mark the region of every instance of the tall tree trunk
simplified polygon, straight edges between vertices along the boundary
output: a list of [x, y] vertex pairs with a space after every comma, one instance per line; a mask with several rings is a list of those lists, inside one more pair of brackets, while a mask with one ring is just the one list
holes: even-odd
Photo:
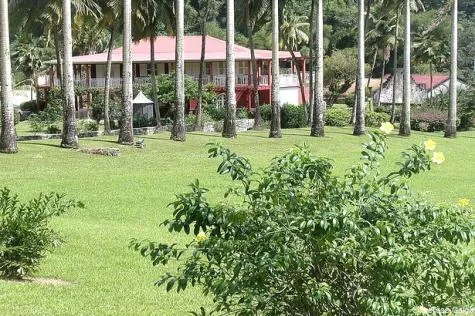
[[316, 71], [314, 93], [314, 107], [311, 131], [311, 136], [322, 137], [324, 136], [324, 105], [323, 74], [324, 70], [323, 47], [323, 0], [318, 0], [317, 14], [316, 23], [317, 21], [316, 42]]
[[309, 30], [310, 35], [309, 42], [309, 98], [309, 111], [308, 122], [309, 126], [312, 126], [314, 109], [314, 63], [314, 24], [316, 20], [315, 11], [315, 0], [311, 0], [310, 22], [309, 25], [310, 32]]
[[185, 106], [185, 96], [184, 73], [184, 0], [178, 0], [176, 3], [176, 45], [175, 66], [176, 64], [175, 73], [176, 77], [175, 86], [176, 97], [175, 106], [175, 116], [171, 135], [171, 139], [175, 141], [185, 141], [186, 137], [186, 131], [184, 118]]
[[380, 81], [380, 85], [379, 89], [380, 93], [378, 95], [377, 107], [379, 108], [381, 105], [381, 92], [383, 87], [385, 71], [386, 63], [386, 61], [383, 61], [381, 77]]
[[457, 62], [458, 54], [458, 0], [454, 0], [452, 9], [451, 52], [451, 62], [450, 83], [449, 90], [450, 96], [450, 100], [448, 113], [448, 117], [444, 137], [452, 138], [456, 138], [456, 130], [457, 108], [457, 86], [458, 66]]
[[431, 108], [433, 104], [433, 66], [432, 62], [429, 62], [430, 81], [430, 97], [429, 104]]
[[63, 105], [63, 125], [61, 147], [71, 148], [75, 148], [79, 146], [76, 124], [75, 111], [74, 75], [73, 73], [72, 50], [71, 10], [71, 0], [63, 0], [63, 28], [64, 64], [63, 68], [64, 74], [63, 73], [64, 85], [64, 95], [65, 101]]
[[[299, 83], [300, 91], [302, 100], [302, 104], [306, 104], [306, 100], [304, 88], [302, 77], [301, 68], [296, 58], [295, 54], [291, 48], [289, 47], [288, 46], [288, 50], [291, 55], [292, 60], [296, 68], [298, 81]], [[305, 114], [307, 118], [308, 116], [306, 109], [305, 108]]]
[[371, 84], [371, 80], [373, 76], [374, 70], [376, 65], [377, 57], [377, 51], [376, 48], [373, 56], [373, 60], [369, 76], [368, 77], [366, 88], [367, 87], [369, 88]]
[[260, 104], [258, 87], [259, 87], [258, 71], [257, 62], [255, 56], [255, 51], [253, 35], [253, 26], [250, 17], [250, 8], [251, 0], [248, 0], [246, 6], [246, 23], [249, 42], [249, 46], [251, 55], [251, 61], [252, 83], [252, 93], [254, 101], [255, 106], [254, 121], [254, 129], [261, 129], [263, 125], [263, 122], [260, 111]]
[[280, 77], [279, 60], [279, 9], [278, 0], [272, 0], [272, 69], [272, 96], [271, 105], [272, 109], [271, 114], [271, 124], [269, 137], [274, 138], [282, 138], [281, 129], [281, 117], [280, 96], [279, 75]]
[[125, 145], [134, 145], [133, 124], [133, 81], [132, 74], [133, 70], [131, 54], [131, 0], [124, 0], [123, 9], [124, 28], [123, 33], [123, 81], [122, 85], [123, 95], [122, 124], [121, 124], [118, 142]]
[[365, 134], [365, 89], [363, 84], [365, 75], [365, 13], [364, 15], [365, 9], [364, 0], [358, 0], [359, 8], [358, 35], [358, 79], [356, 85], [357, 102], [356, 105], [356, 119], [353, 134], [357, 136]]
[[410, 66], [411, 58], [411, 24], [410, 26], [411, 18], [411, 6], [410, 4], [411, 0], [405, 0], [405, 6], [404, 10], [405, 20], [405, 29], [404, 52], [404, 65], [403, 88], [403, 102], [401, 110], [401, 117], [400, 124], [399, 135], [404, 136], [410, 136], [411, 132], [410, 120], [411, 102], [411, 64]]
[[399, 24], [400, 14], [399, 7], [397, 11], [396, 23], [395, 32], [395, 36], [393, 62], [393, 89], [392, 102], [391, 109], [390, 122], [393, 123], [395, 122], [396, 102], [396, 87], [397, 89], [396, 82], [397, 78], [398, 58], [398, 46], [399, 28]]
[[204, 77], [206, 69], [206, 64], [205, 60], [206, 48], [207, 26], [206, 25], [208, 17], [207, 16], [208, 8], [205, 8], [206, 12], [202, 18], [201, 25], [201, 30], [202, 34], [200, 64], [199, 76], [198, 85], [198, 101], [196, 110], [196, 114], [195, 129], [202, 130], [203, 126], [202, 118], [203, 104], [203, 97]]
[[224, 137], [233, 138], [237, 136], [236, 131], [236, 105], [235, 82], [235, 65], [234, 42], [234, 37], [235, 33], [234, 28], [234, 0], [227, 0], [226, 3], [227, 10], [226, 45], [226, 91], [227, 101], [226, 99], [227, 106], [222, 135]]
[[111, 133], [110, 116], [110, 105], [109, 107], [110, 99], [110, 80], [111, 76], [112, 58], [113, 43], [115, 34], [115, 26], [112, 26], [110, 33], [110, 37], [108, 45], [107, 61], [106, 68], [106, 73], [104, 93], [104, 124], [105, 134], [108, 135]]
[[55, 47], [56, 63], [56, 67], [57, 77], [59, 81], [60, 85], [60, 89], [64, 92], [64, 86], [63, 73], [64, 75], [63, 68], [63, 64], [61, 50], [61, 44], [60, 35], [58, 30], [57, 27], [54, 28], [53, 37]]
[[15, 153], [18, 151], [17, 147], [14, 120], [13, 99], [10, 55], [8, 7], [8, 0], [0, 0], [0, 86], [1, 96], [0, 100], [1, 106], [0, 111], [2, 116], [1, 119], [0, 146], [0, 152], [5, 153]]
[[151, 67], [151, 71], [152, 93], [152, 97], [154, 105], [155, 116], [156, 120], [156, 127], [159, 128], [161, 127], [161, 121], [159, 105], [158, 100], [158, 96], [156, 80], [156, 71], [155, 50], [155, 41], [156, 37], [151, 35], [150, 39]]

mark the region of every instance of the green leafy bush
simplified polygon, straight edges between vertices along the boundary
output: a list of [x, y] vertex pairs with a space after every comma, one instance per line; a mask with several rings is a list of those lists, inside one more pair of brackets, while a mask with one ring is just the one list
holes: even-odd
[[382, 123], [389, 121], [389, 114], [384, 112], [377, 112], [369, 111], [365, 113], [365, 122], [366, 126], [371, 127], [377, 127], [381, 126]]
[[266, 169], [254, 172], [248, 160], [218, 145], [212, 145], [209, 150], [210, 157], [222, 157], [217, 173], [228, 174], [235, 183], [217, 204], [211, 204], [206, 198], [207, 190], [196, 181], [191, 186], [191, 192], [178, 195], [171, 205], [174, 209], [173, 217], [163, 223], [170, 231], [190, 235], [194, 238], [185, 246], [146, 241], [132, 241], [131, 246], [157, 265], [167, 265], [172, 259], [180, 262], [177, 272], [168, 272], [157, 281], [157, 286], [166, 285], [167, 292], [175, 288], [179, 292], [190, 286], [199, 286], [205, 294], [213, 295], [214, 310], [224, 314], [243, 315], [410, 315], [418, 313], [417, 309], [453, 306], [470, 303], [475, 289], [475, 250], [467, 247], [474, 236], [474, 223], [471, 210], [461, 206], [434, 205], [411, 191], [406, 179], [431, 168], [431, 159], [440, 163], [440, 153], [434, 153], [432, 159], [429, 149], [435, 144], [415, 145], [405, 152], [399, 169], [386, 175], [379, 167], [387, 149], [386, 136], [377, 132], [370, 134], [371, 140], [363, 146], [361, 161], [353, 166], [341, 177], [333, 174], [331, 160], [313, 156], [306, 147], [296, 147], [274, 159]]
[[236, 114], [236, 118], [239, 119], [248, 119], [249, 116], [248, 109], [243, 108], [239, 108], [238, 110], [237, 108]]
[[349, 125], [349, 121], [351, 116], [351, 110], [347, 108], [330, 108], [326, 111], [325, 116], [325, 124], [329, 126], [337, 126], [341, 127]]
[[307, 126], [307, 121], [305, 113], [305, 109], [304, 106], [298, 106], [289, 104], [285, 104], [281, 109], [281, 120], [282, 128], [299, 128]]
[[53, 123], [49, 125], [48, 125], [46, 129], [46, 133], [51, 134], [60, 134], [61, 132], [61, 124], [59, 123]]
[[[411, 115], [411, 129], [419, 131], [430, 132], [444, 131], [445, 129], [448, 113], [445, 111], [423, 108], [415, 109]], [[457, 120], [457, 125], [458, 127], [461, 121]]]
[[262, 104], [264, 105], [260, 105], [260, 112], [261, 116], [264, 121], [271, 121], [272, 109], [271, 105], [269, 104]]
[[224, 120], [225, 116], [225, 108], [221, 107], [213, 106], [205, 106], [203, 112], [208, 114], [214, 121], [220, 121]]
[[25, 203], [20, 202], [17, 195], [13, 195], [8, 188], [3, 188], [0, 192], [0, 276], [8, 278], [21, 278], [35, 270], [48, 250], [59, 243], [58, 235], [50, 226], [50, 221], [53, 217], [58, 216], [72, 208], [78, 207], [83, 208], [83, 204], [75, 201], [64, 201], [64, 195], [54, 194], [42, 194], [37, 198], [31, 200]]
[[78, 120], [77, 124], [78, 126], [78, 131], [83, 133], [84, 132], [94, 132], [99, 130], [99, 124], [96, 120], [90, 119], [85, 119], [81, 120]]

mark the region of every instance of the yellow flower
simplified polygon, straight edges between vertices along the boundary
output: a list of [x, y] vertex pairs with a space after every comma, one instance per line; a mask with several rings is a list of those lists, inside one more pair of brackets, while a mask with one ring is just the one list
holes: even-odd
[[394, 129], [393, 123], [392, 125], [390, 122], [384, 122], [386, 123], [382, 123], [380, 128], [378, 129], [381, 131], [386, 134], [390, 134]]
[[201, 232], [198, 233], [196, 237], [196, 240], [199, 242], [205, 241], [208, 238], [205, 233], [201, 231]]
[[433, 163], [437, 164], [441, 164], [445, 161], [445, 157], [443, 153], [441, 152], [434, 152], [433, 155], [432, 159], [431, 159]]
[[429, 139], [426, 141], [424, 141], [424, 147], [426, 150], [433, 151], [436, 147], [436, 142], [432, 141], [434, 140]]
[[463, 198], [458, 201], [458, 205], [462, 207], [466, 207], [470, 205], [470, 200], [466, 198]]

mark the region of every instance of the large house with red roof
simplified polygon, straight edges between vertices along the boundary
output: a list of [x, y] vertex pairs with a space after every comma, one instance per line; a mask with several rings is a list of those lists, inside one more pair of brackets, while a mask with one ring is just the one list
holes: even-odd
[[[293, 63], [289, 52], [280, 52], [280, 58], [281, 74], [279, 79], [280, 85], [280, 100], [282, 104], [286, 103], [297, 104], [302, 103], [301, 88], [308, 95], [307, 83], [308, 76], [305, 69], [305, 59], [301, 57], [299, 53], [295, 52], [299, 64], [297, 68]], [[75, 84], [82, 87], [103, 88], [105, 84], [107, 53], [100, 53], [73, 57], [73, 61], [75, 76]], [[226, 67], [226, 42], [222, 40], [208, 36], [206, 42], [206, 64], [205, 83], [214, 83], [217, 92], [221, 95], [221, 102], [224, 102]], [[236, 76], [236, 95], [238, 107], [244, 107], [250, 110], [254, 107], [252, 95], [251, 53], [249, 49], [235, 44]], [[133, 76], [134, 83], [139, 86], [150, 81], [150, 63], [151, 55], [150, 42], [148, 38], [132, 44]], [[157, 74], [168, 74], [173, 72], [175, 67], [175, 37], [161, 36], [155, 39], [155, 57]], [[271, 84], [272, 52], [267, 50], [255, 50], [258, 69], [259, 91], [261, 104], [270, 103], [271, 99]], [[198, 81], [201, 52], [201, 36], [185, 36], [184, 45], [185, 74]], [[122, 47], [112, 50], [111, 86], [119, 87], [122, 83]], [[59, 84], [53, 64], [49, 74], [40, 78], [39, 87], [48, 88]], [[303, 87], [300, 87], [297, 75], [297, 69], [301, 70], [304, 82]], [[190, 110], [193, 110], [193, 102], [190, 102]]]
[[[450, 76], [446, 74], [433, 74], [432, 77], [427, 74], [411, 74], [411, 104], [421, 104], [430, 98], [431, 92], [434, 97], [438, 95], [448, 93], [450, 82]], [[391, 104], [393, 100], [394, 77], [391, 74], [384, 79], [383, 87], [381, 91], [381, 104]], [[396, 73], [395, 91], [397, 104], [403, 104], [403, 69], [398, 69]], [[457, 85], [458, 90], [463, 90], [467, 89], [467, 85], [458, 80]], [[374, 97], [375, 103], [377, 100], [380, 92], [378, 88], [375, 92]]]

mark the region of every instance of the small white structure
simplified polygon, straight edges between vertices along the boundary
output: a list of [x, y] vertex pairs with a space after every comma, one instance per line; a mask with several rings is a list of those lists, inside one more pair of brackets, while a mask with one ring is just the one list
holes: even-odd
[[[435, 74], [432, 76], [425, 74], [411, 74], [411, 104], [421, 104], [430, 98], [431, 92], [434, 97], [438, 95], [448, 93], [450, 82], [450, 76], [443, 74]], [[392, 75], [386, 77], [385, 81], [384, 81], [381, 93], [381, 104], [391, 104], [393, 99], [393, 95], [394, 79]], [[397, 69], [396, 74], [395, 95], [397, 104], [402, 104], [403, 100], [403, 69]], [[468, 86], [459, 80], [457, 80], [457, 90], [466, 90]], [[380, 91], [377, 89], [374, 95], [374, 102], [377, 102]]]
[[148, 119], [150, 119], [154, 117], [154, 105], [153, 101], [149, 99], [140, 91], [139, 92], [133, 101], [133, 116], [135, 117], [139, 116], [144, 117]]

